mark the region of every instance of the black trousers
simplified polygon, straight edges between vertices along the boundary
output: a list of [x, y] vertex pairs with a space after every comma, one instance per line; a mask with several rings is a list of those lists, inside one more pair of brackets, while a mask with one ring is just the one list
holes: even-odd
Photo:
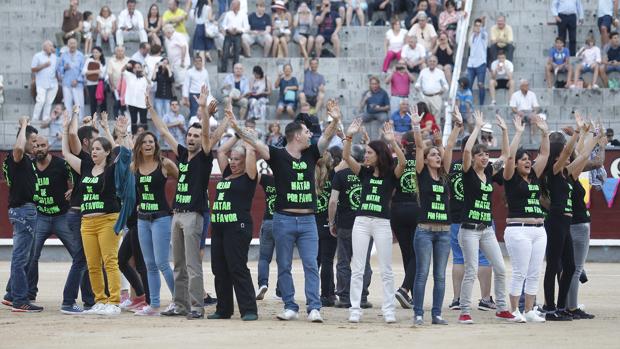
[[576, 38], [577, 18], [577, 14], [564, 15], [566, 14], [559, 14], [561, 21], [557, 23], [558, 29], [558, 36], [566, 41], [566, 35], [568, 30], [568, 46], [571, 56], [576, 56]]
[[232, 49], [232, 55], [233, 65], [239, 62], [240, 52], [241, 54], [241, 34], [234, 35], [226, 34], [223, 45], [223, 54], [220, 63], [219, 72], [226, 72], [228, 68], [228, 61], [231, 57], [231, 47]]
[[[336, 293], [341, 303], [350, 303], [350, 290], [351, 270], [350, 266], [352, 257], [352, 228], [337, 228], [337, 256], [338, 258], [336, 268], [337, 289]], [[369, 245], [365, 268], [363, 279], [362, 302], [366, 301], [369, 294], [368, 288], [371, 282], [372, 272], [370, 264], [370, 257], [373, 241], [371, 238]]]
[[320, 270], [321, 292], [321, 297], [330, 297], [335, 296], [334, 267], [334, 260], [336, 255], [337, 245], [337, 238], [331, 235], [327, 226], [328, 220], [327, 215], [316, 215], [316, 219], [319, 238], [319, 249], [317, 261]]
[[416, 202], [407, 203], [402, 202], [392, 204], [391, 210], [391, 217], [390, 222], [392, 230], [398, 241], [403, 261], [403, 265], [405, 269], [405, 275], [401, 287], [406, 290], [412, 290], [416, 271], [416, 264], [415, 253], [413, 247], [413, 240], [416, 228], [418, 223], [417, 220], [419, 208]]
[[88, 94], [88, 101], [89, 103], [91, 116], [95, 114], [96, 113], [101, 113], [101, 111], [107, 110], [105, 95], [105, 91], [104, 94], [104, 99], [102, 103], [98, 103], [96, 97], [96, 93], [97, 85], [89, 85], [87, 86]]
[[[123, 240], [119, 249], [118, 258], [119, 268], [122, 273], [129, 282], [131, 286], [135, 291], [137, 296], [145, 295], [146, 301], [148, 304], [150, 301], [150, 295], [148, 287], [148, 283], [147, 270], [144, 261], [139, 242], [137, 227], [131, 226]], [[136, 268], [131, 267], [128, 262], [133, 255]]]
[[132, 134], [135, 134], [137, 129], [138, 123], [138, 117], [139, 119], [139, 125], [143, 125], [146, 129], [147, 123], [147, 109], [140, 108], [133, 106], [128, 106], [129, 111], [131, 119], [131, 128]]
[[386, 22], [389, 22], [392, 17], [392, 4], [390, 3], [387, 4], [384, 9], [380, 9], [379, 5], [385, 0], [371, 0], [369, 1], [368, 2], [368, 10], [367, 8], [368, 16], [368, 22], [372, 21], [372, 17], [374, 12], [380, 12], [384, 11], [386, 15]]
[[244, 223], [230, 223], [226, 224], [212, 224], [211, 255], [212, 271], [215, 277], [215, 286], [217, 297], [216, 313], [225, 318], [231, 317], [234, 312], [233, 289], [236, 297], [241, 316], [248, 314], [257, 314], [257, 307], [254, 288], [250, 271], [247, 266], [249, 248], [252, 237], [252, 224]]
[[575, 267], [574, 255], [572, 239], [570, 232], [570, 225], [571, 219], [563, 214], [551, 213], [545, 221], [545, 228], [547, 233], [546, 268], [544, 278], [544, 293], [546, 306], [551, 308], [555, 307], [555, 283], [556, 277], [561, 273], [559, 277], [559, 287], [557, 303], [557, 309], [563, 309], [566, 305], [567, 297]]

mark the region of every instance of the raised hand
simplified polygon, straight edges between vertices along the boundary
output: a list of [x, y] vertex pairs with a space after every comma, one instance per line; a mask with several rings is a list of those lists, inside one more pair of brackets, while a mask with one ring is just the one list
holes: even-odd
[[362, 140], [364, 144], [368, 144], [370, 142], [370, 138], [365, 127], [366, 126], [361, 126]]
[[207, 98], [209, 94], [209, 90], [206, 84], [201, 87], [201, 91], [199, 96], [198, 97], [194, 96], [194, 98], [200, 107], [206, 107], [207, 99]]
[[479, 110], [475, 110], [473, 113], [475, 123], [475, 127], [482, 128], [482, 127], [484, 124], [484, 117], [483, 113]]
[[351, 137], [359, 132], [360, 132], [362, 121], [362, 119], [360, 118], [355, 118], [348, 128], [346, 132], [347, 137]]
[[29, 117], [27, 116], [22, 116], [21, 118], [20, 116], [18, 123], [20, 128], [24, 128], [25, 127], [29, 124]]
[[433, 144], [438, 147], [439, 147], [443, 144], [442, 141], [442, 135], [441, 131], [437, 130], [436, 130], [432, 132]]
[[453, 115], [455, 125], [458, 127], [464, 126], [463, 125], [463, 119], [459, 109], [458, 108], [454, 108], [452, 115]]
[[98, 123], [98, 114], [99, 113], [95, 112], [92, 117], [92, 121], [91, 122], [93, 127], [97, 127]]
[[548, 133], [548, 126], [545, 120], [544, 120], [539, 116], [537, 116], [532, 120], [534, 123], [544, 134]]
[[582, 115], [577, 111], [575, 111], [574, 114], [575, 119], [578, 129], [583, 129], [587, 123], [585, 121]]
[[523, 132], [525, 128], [524, 124], [523, 123], [523, 117], [519, 115], [515, 115], [513, 119], [514, 124], [516, 131], [521, 132]]
[[236, 131], [238, 131], [240, 129], [235, 118], [234, 114], [232, 110], [233, 109], [226, 109], [224, 110], [225, 116], [225, 121]]
[[72, 117], [69, 114], [67, 110], [64, 110], [62, 114], [63, 120], [63, 130], [68, 131], [70, 127]]
[[126, 134], [128, 127], [129, 123], [129, 119], [126, 115], [122, 115], [117, 118], [115, 126], [115, 130], [117, 131], [117, 134]]
[[147, 93], [149, 92], [145, 93], [145, 101], [146, 109], [149, 110], [152, 108], [152, 105], [150, 101], [149, 93]]
[[420, 124], [422, 117], [418, 114], [417, 105], [414, 105], [410, 107], [410, 117], [412, 121], [412, 126], [415, 126]]
[[216, 114], [218, 110], [217, 106], [218, 102], [216, 99], [213, 99], [209, 104], [207, 110], [207, 112], [208, 116], [212, 116]]
[[[82, 119], [82, 124], [83, 126], [87, 126], [91, 125], [92, 121], [92, 118], [89, 114]], [[77, 116], [76, 112], [75, 114], [74, 112], [74, 116]]]
[[501, 127], [499, 128], [503, 130], [501, 131], [505, 131], [507, 130], [507, 126], [503, 118], [498, 114], [496, 114], [496, 123], [498, 127]]
[[394, 141], [395, 141], [394, 128], [393, 124], [390, 122], [385, 122], [383, 128], [383, 135], [385, 139], [386, 142], [390, 143]]
[[80, 109], [79, 105], [74, 105], [72, 108], [72, 113], [75, 115], [79, 115]]
[[108, 130], [109, 128], [108, 118], [108, 114], [106, 111], [102, 111], [99, 122], [100, 125], [104, 130]]
[[576, 132], [575, 131], [572, 126], [567, 126], [562, 128], [562, 131], [568, 135], [569, 136], [574, 136], [572, 135]]

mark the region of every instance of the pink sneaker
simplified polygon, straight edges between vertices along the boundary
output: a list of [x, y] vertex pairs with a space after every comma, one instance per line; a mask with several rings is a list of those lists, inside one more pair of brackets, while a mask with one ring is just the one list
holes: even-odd
[[152, 308], [152, 307], [148, 305], [146, 306], [145, 306], [140, 310], [135, 311], [134, 315], [139, 316], [160, 316], [160, 309], [158, 308]]

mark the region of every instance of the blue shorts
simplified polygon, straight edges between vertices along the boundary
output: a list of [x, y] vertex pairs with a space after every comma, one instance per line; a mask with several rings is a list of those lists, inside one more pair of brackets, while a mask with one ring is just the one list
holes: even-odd
[[202, 235], [200, 243], [200, 248], [201, 250], [205, 248], [206, 246], [206, 240], [208, 236], [208, 233], [210, 221], [210, 212], [210, 210], [203, 211], [203, 228]]
[[294, 102], [278, 101], [277, 106], [279, 108], [287, 109], [285, 108], [290, 107], [294, 110], [296, 110], [296, 104], [298, 103]]
[[583, 66], [583, 70], [582, 72], [584, 73], [593, 72], [592, 66], [588, 64], [585, 64], [584, 62]]
[[606, 70], [606, 72], [620, 72], [620, 66], [613, 66], [607, 65]]
[[603, 27], [603, 26], [607, 28], [608, 35], [611, 31], [611, 28], [613, 20], [612, 16], [606, 15], [605, 16], [599, 17], [597, 21], [597, 24], [599, 28]]
[[[451, 238], [450, 242], [453, 255], [453, 264], [462, 265], [464, 264], [464, 259], [462, 251], [458, 242], [458, 233], [460, 229], [460, 224], [451, 224], [450, 229], [451, 234]], [[486, 258], [483, 252], [479, 249], [479, 266], [490, 266], [490, 262]]]

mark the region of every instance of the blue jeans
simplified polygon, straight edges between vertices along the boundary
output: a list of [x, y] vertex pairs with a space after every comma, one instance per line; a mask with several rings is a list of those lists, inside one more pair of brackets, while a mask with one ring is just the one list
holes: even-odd
[[473, 68], [467, 67], [467, 75], [470, 85], [473, 90], [473, 83], [475, 78], [479, 79], [478, 80], [479, 96], [479, 104], [484, 106], [485, 92], [485, 80], [486, 70], [487, 68], [485, 63], [481, 65]]
[[273, 236], [273, 220], [263, 220], [261, 228], [259, 240], [260, 240], [259, 254], [258, 269], [258, 286], [268, 286], [269, 272], [269, 265], [272, 261], [275, 244]]
[[416, 260], [416, 274], [414, 282], [414, 312], [416, 316], [423, 316], [424, 295], [431, 262], [431, 255], [433, 260], [433, 297], [432, 316], [440, 316], [443, 300], [445, 293], [445, 282], [446, 268], [450, 251], [450, 231], [433, 232], [423, 229], [418, 226], [413, 241]]
[[278, 267], [278, 284], [284, 303], [284, 308], [299, 312], [299, 306], [295, 303], [294, 296], [295, 290], [291, 272], [294, 246], [297, 246], [304, 270], [305, 288], [305, 294], [307, 302], [307, 313], [315, 309], [320, 311], [321, 305], [319, 294], [319, 275], [317, 262], [318, 250], [318, 233], [314, 215], [292, 216], [285, 215], [278, 213], [274, 213], [273, 218], [273, 236], [275, 241], [276, 253], [276, 259]]
[[36, 206], [32, 203], [28, 203], [19, 207], [13, 208], [9, 208], [8, 213], [9, 220], [13, 228], [13, 247], [11, 259], [10, 278], [7, 287], [7, 293], [4, 298], [12, 301], [15, 308], [29, 303], [28, 294], [28, 283], [27, 270], [32, 251], [34, 244], [35, 230], [37, 218]]
[[95, 303], [95, 297], [91, 286], [86, 259], [83, 247], [81, 232], [81, 213], [77, 210], [69, 210], [66, 215], [66, 219], [68, 227], [72, 234], [72, 236], [76, 237], [77, 248], [75, 252], [76, 254], [73, 258], [74, 260], [80, 260], [84, 261], [84, 270], [81, 279], [80, 287], [82, 300], [85, 307], [92, 307]]
[[147, 271], [148, 286], [150, 293], [150, 306], [156, 308], [160, 307], [160, 294], [161, 282], [159, 272], [161, 272], [170, 291], [174, 295], [174, 279], [173, 272], [169, 263], [169, 256], [171, 237], [171, 216], [164, 216], [156, 219], [152, 221], [148, 220], [138, 219], [138, 234], [140, 245]]
[[230, 5], [231, 0], [218, 0], [218, 17], [221, 17], [228, 9]]
[[[72, 258], [72, 264], [66, 280], [63, 292], [63, 300], [62, 305], [73, 305], [77, 298], [80, 285], [86, 269], [86, 262], [79, 232], [74, 232], [70, 230], [67, 222], [67, 214], [55, 216], [49, 216], [38, 214], [35, 232], [34, 253], [31, 259], [28, 270], [29, 290], [29, 295], [35, 299], [38, 290], [37, 286], [39, 277], [38, 270], [38, 264], [45, 241], [54, 234], [60, 239]], [[91, 298], [90, 302], [84, 302], [90, 305], [95, 301]]]
[[[464, 265], [464, 260], [463, 253], [458, 241], [458, 236], [460, 228], [460, 223], [453, 224], [452, 223], [450, 227], [451, 237], [450, 243], [453, 256], [453, 264], [457, 264]], [[483, 266], [487, 267], [491, 265], [482, 251], [483, 250], [479, 250], [479, 266]]]

